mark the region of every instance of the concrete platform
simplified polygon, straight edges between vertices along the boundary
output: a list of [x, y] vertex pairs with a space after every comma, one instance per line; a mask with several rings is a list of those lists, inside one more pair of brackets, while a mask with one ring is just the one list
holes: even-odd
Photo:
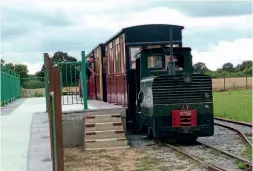
[[[1, 143], [0, 141], [1, 149], [1, 171], [50, 171], [52, 167], [51, 166], [51, 156], [50, 152], [49, 127], [47, 119], [47, 113], [45, 113], [46, 105], [45, 101], [45, 97], [40, 97], [36, 98], [19, 99], [5, 107], [1, 108]], [[94, 111], [102, 109], [122, 108], [119, 106], [105, 103], [98, 101], [92, 100], [88, 102], [88, 108]], [[65, 114], [69, 113], [77, 112], [84, 109], [82, 104], [74, 104], [72, 105], [63, 105], [62, 109]], [[71, 114], [67, 116], [71, 118]]]
[[[105, 116], [109, 114], [112, 115], [117, 115], [121, 116], [119, 118], [115, 118], [115, 123], [116, 123], [120, 120], [122, 121], [124, 130], [125, 130], [126, 126], [125, 122], [126, 120], [126, 110], [123, 108], [117, 108], [114, 106], [115, 108], [111, 108], [107, 109], [99, 108], [91, 110], [85, 111], [74, 111], [64, 112], [62, 116], [63, 122], [63, 145], [66, 147], [70, 147], [84, 145], [84, 128], [86, 116], [94, 115], [99, 116], [102, 120], [106, 118]], [[105, 108], [109, 106], [111, 106], [111, 104], [104, 103], [102, 102], [98, 102], [98, 104], [103, 104]], [[89, 124], [94, 123], [96, 123], [91, 121]], [[90, 119], [95, 121], [97, 118], [93, 119]], [[113, 121], [109, 120], [108, 121], [112, 122]]]

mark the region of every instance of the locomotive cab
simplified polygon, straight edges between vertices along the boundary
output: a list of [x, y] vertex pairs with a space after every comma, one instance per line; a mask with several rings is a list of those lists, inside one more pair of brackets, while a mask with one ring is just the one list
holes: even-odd
[[[208, 136], [212, 136], [214, 132], [213, 121], [213, 110], [212, 87], [212, 81], [209, 76], [202, 74], [193, 74], [191, 50], [192, 49], [183, 47], [173, 48], [173, 58], [171, 56], [170, 48], [163, 47], [165, 48], [148, 49], [144, 49], [136, 55], [136, 76], [140, 82], [136, 82], [136, 112], [134, 120], [134, 130], [138, 132], [146, 132], [153, 137], [163, 139], [173, 138], [177, 137], [187, 141], [194, 140], [198, 137]], [[175, 71], [172, 75], [169, 71], [170, 66]], [[169, 64], [174, 59], [174, 65]]]

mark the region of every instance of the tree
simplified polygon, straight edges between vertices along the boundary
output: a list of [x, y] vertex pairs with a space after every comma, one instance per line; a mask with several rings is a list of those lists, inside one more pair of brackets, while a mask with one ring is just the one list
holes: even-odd
[[66, 53], [59, 51], [57, 52], [55, 52], [53, 57], [53, 61], [57, 63], [58, 62], [77, 62], [77, 59], [71, 56], [70, 56]]
[[1, 66], [2, 68], [5, 62], [1, 57]]
[[232, 72], [234, 71], [234, 67], [232, 63], [228, 62], [230, 63], [227, 63], [223, 64], [222, 69], [223, 71]]
[[208, 71], [209, 71], [209, 70], [205, 64], [206, 63], [199, 62], [195, 64], [194, 63], [193, 68], [194, 72], [199, 73], [204, 73]]
[[15, 65], [11, 63], [8, 63], [4, 65], [5, 62], [2, 58], [1, 60], [1, 66], [4, 68], [14, 71], [20, 75], [20, 78], [27, 78], [28, 76], [28, 69], [26, 65], [21, 64], [17, 64]]
[[243, 61], [241, 65], [241, 71], [245, 70], [252, 67], [252, 61], [250, 60], [246, 61]]
[[38, 78], [40, 81], [44, 81], [44, 70], [45, 68], [44, 63], [40, 71], [39, 71], [34, 74], [38, 77], [40, 78]]
[[11, 63], [7, 63], [9, 64], [4, 65], [4, 67], [13, 71], [15, 71], [15, 66]]
[[28, 76], [28, 69], [26, 65], [21, 64], [17, 64], [16, 66], [15, 64], [15, 72], [19, 73], [21, 78], [27, 78]]
[[242, 71], [242, 66], [243, 65], [239, 64], [235, 67], [234, 71], [235, 69], [235, 72], [239, 72]]

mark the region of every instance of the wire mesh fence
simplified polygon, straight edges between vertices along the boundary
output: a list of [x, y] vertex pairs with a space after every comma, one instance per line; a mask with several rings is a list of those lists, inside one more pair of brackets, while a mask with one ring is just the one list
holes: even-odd
[[213, 89], [213, 91], [220, 91], [233, 90], [248, 89], [252, 89], [252, 77], [241, 77], [229, 78], [226, 77], [222, 78], [218, 78], [212, 79]]

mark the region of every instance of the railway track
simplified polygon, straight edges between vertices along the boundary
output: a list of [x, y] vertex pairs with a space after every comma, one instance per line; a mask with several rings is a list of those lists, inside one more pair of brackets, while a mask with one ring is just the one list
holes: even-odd
[[[188, 157], [202, 165], [205, 168], [209, 170], [218, 171], [225, 171], [240, 170], [237, 165], [236, 163], [239, 161], [245, 163], [246, 167], [245, 171], [246, 170], [252, 171], [252, 162], [249, 161], [230, 153], [215, 147], [206, 144], [199, 141], [197, 141], [197, 145], [195, 146], [177, 146], [170, 144], [166, 142], [159, 142], [166, 146]], [[199, 150], [200, 149], [201, 149], [203, 154], [208, 154], [205, 152], [209, 151], [209, 156], [204, 157], [201, 155], [192, 154], [194, 148]], [[230, 165], [225, 167], [221, 165], [223, 165], [223, 161], [227, 161], [225, 160], [231, 160]], [[189, 148], [193, 148], [190, 151]], [[210, 154], [213, 155], [211, 158]], [[217, 158], [220, 160], [215, 160]], [[223, 154], [224, 156], [220, 155]]]
[[227, 119], [219, 118], [215, 118], [214, 123], [215, 125], [229, 129], [237, 133], [238, 134], [244, 139], [246, 143], [252, 147], [252, 124], [241, 122], [231, 120]]
[[213, 118], [216, 120], [227, 122], [230, 123], [234, 123], [235, 124], [247, 126], [252, 127], [253, 125], [249, 123], [237, 121], [232, 120], [218, 117]]
[[196, 162], [200, 164], [205, 168], [208, 170], [215, 171], [228, 171], [228, 170], [217, 165], [202, 161], [200, 158], [196, 157], [189, 153], [188, 153], [181, 149], [173, 145], [169, 144], [165, 142], [159, 142], [161, 143], [165, 146], [166, 146], [186, 156], [190, 158]]
[[[246, 164], [244, 170], [252, 171], [252, 162], [244, 158], [234, 154], [225, 149], [225, 150], [208, 144], [200, 141], [197, 141], [198, 147], [194, 147], [189, 146], [185, 147], [178, 147], [167, 143], [163, 143], [167, 146], [190, 158], [199, 163], [209, 170], [214, 170], [218, 171], [220, 170], [224, 171], [229, 170], [227, 171], [234, 170], [240, 170], [238, 165], [236, 164], [239, 162]], [[243, 140], [248, 144], [248, 145], [252, 147], [252, 141], [250, 142], [248, 137], [244, 134], [250, 134], [252, 130], [252, 124], [242, 122], [238, 122], [221, 118], [215, 118], [215, 125], [221, 127], [226, 128], [234, 132], [244, 139]], [[208, 153], [213, 156], [211, 157], [206, 157], [206, 158], [199, 155], [194, 154], [194, 148], [197, 150], [202, 151], [202, 154]], [[225, 167], [222, 165], [223, 161], [230, 160], [229, 165], [228, 163]], [[215, 158], [217, 157], [220, 161], [210, 160], [210, 158]]]

